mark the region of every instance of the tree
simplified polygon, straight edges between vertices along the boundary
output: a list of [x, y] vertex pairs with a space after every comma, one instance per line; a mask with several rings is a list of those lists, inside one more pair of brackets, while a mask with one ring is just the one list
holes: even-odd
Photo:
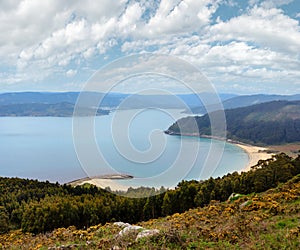
[[9, 217], [7, 212], [4, 206], [0, 206], [0, 233], [5, 233], [9, 231]]
[[162, 210], [162, 215], [165, 216], [172, 214], [172, 205], [169, 193], [167, 192], [166, 192], [163, 199]]

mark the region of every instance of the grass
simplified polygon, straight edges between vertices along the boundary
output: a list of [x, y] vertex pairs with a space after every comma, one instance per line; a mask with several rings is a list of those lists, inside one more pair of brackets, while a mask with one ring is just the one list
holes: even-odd
[[160, 229], [159, 234], [151, 237], [136, 240], [137, 232], [132, 232], [122, 237], [117, 235], [122, 228], [111, 223], [93, 226], [84, 230], [79, 230], [74, 227], [60, 228], [46, 234], [33, 235], [23, 233], [19, 230], [0, 235], [0, 249], [63, 249], [62, 246], [71, 249], [109, 249], [113, 247], [123, 249], [243, 249], [300, 249], [300, 178], [296, 177], [287, 183], [263, 193], [242, 196], [229, 202], [211, 204], [206, 207], [192, 209], [181, 214], [177, 213], [170, 216], [138, 223], [142, 227], [148, 229]]

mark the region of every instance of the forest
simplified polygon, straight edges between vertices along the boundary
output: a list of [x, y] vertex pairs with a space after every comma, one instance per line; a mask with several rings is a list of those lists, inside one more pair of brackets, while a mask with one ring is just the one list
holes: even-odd
[[0, 233], [5, 233], [11, 230], [20, 229], [24, 232], [39, 233], [47, 232], [59, 227], [67, 227], [73, 225], [77, 228], [85, 228], [94, 225], [117, 221], [125, 221], [129, 223], [133, 223], [185, 211], [197, 207], [202, 207], [208, 204], [213, 200], [225, 202], [232, 193], [247, 194], [261, 192], [285, 182], [300, 173], [300, 155], [294, 159], [282, 153], [267, 160], [262, 160], [249, 171], [240, 173], [235, 172], [221, 177], [198, 181], [181, 181], [174, 190], [157, 190], [150, 188], [129, 189], [128, 192], [137, 196], [147, 193], [153, 195], [146, 198], [130, 198], [118, 195], [91, 185], [73, 187], [69, 185], [16, 178], [0, 178]]
[[[220, 137], [252, 144], [261, 145], [270, 145], [296, 142], [300, 142], [300, 101], [274, 101], [265, 103], [239, 108], [225, 110], [226, 123], [227, 127], [227, 135], [221, 134], [215, 135]], [[170, 126], [166, 132], [168, 134], [179, 134], [183, 135], [187, 134], [197, 134], [201, 136], [210, 136], [212, 128], [210, 122], [210, 117], [222, 117], [221, 111], [217, 111], [201, 116], [191, 117], [191, 116], [180, 119]], [[216, 131], [223, 131], [217, 127], [222, 123], [216, 122], [214, 129]]]

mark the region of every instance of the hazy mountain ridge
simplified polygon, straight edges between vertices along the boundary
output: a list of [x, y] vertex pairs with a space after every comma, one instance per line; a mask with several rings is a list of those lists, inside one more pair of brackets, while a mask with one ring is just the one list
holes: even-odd
[[[213, 111], [219, 108], [219, 104], [214, 103], [220, 100], [222, 102], [225, 109], [247, 106], [257, 103], [263, 103], [275, 100], [300, 100], [300, 95], [258, 95], [238, 96], [234, 94], [225, 94], [221, 93], [217, 99], [213, 93], [188, 94], [166, 95], [147, 95], [116, 93], [109, 93], [107, 94], [95, 92], [16, 92], [12, 93], [4, 93], [0, 94], [0, 116], [30, 116], [36, 112], [29, 112], [38, 110], [39, 116], [50, 116], [54, 113], [54, 116], [71, 116], [71, 105], [75, 106], [78, 96], [83, 94], [92, 104], [101, 99], [100, 109], [113, 109], [117, 108], [122, 109], [136, 109], [151, 108], [174, 109], [183, 109], [188, 113], [192, 112], [201, 113], [206, 113], [206, 108]], [[60, 109], [59, 106], [65, 106], [65, 109]], [[205, 100], [206, 107], [204, 107], [203, 100]], [[28, 112], [24, 111], [25, 106], [28, 110]], [[49, 105], [46, 109], [46, 104]], [[53, 109], [57, 111], [50, 111]], [[16, 109], [19, 107], [19, 111]]]
[[[72, 116], [74, 107], [80, 94], [87, 100], [86, 106], [90, 108], [88, 103], [96, 103], [101, 100], [100, 108], [111, 109], [119, 108], [121, 109], [152, 108], [175, 109], [184, 109], [187, 107], [194, 107], [202, 104], [202, 103], [197, 94], [162, 95], [146, 95], [115, 93], [111, 93], [107, 94], [94, 92], [61, 92], [17, 92], [13, 93], [4, 93], [0, 94], [0, 116]], [[234, 96], [233, 94], [221, 94], [220, 96], [224, 100]], [[212, 94], [202, 93], [201, 96], [208, 99]], [[98, 114], [107, 113], [103, 111]], [[91, 111], [86, 110], [85, 111], [86, 113]]]
[[0, 105], [18, 104], [31, 103], [36, 103], [53, 104], [63, 102], [73, 103], [73, 105], [76, 101], [78, 96], [78, 92], [61, 92], [63, 93], [55, 92], [12, 92], [10, 93], [4, 93], [0, 94]]
[[[231, 109], [225, 110], [226, 121], [227, 125], [227, 138], [256, 144], [280, 144], [300, 141], [300, 101], [271, 101], [273, 102], [263, 103], [241, 108]], [[180, 119], [168, 128], [167, 133], [172, 134], [188, 134], [211, 135], [211, 127], [209, 115], [207, 114], [201, 117], [188, 117]], [[212, 115], [218, 116], [219, 111], [214, 111]]]
[[[260, 94], [257, 94], [253, 95], [245, 95], [237, 96], [224, 100], [222, 104], [223, 104], [224, 109], [230, 109], [249, 106], [262, 103], [266, 103], [267, 102], [284, 100], [289, 101], [295, 101], [300, 100], [300, 94], [292, 95], [272, 95]], [[215, 110], [219, 109], [219, 105], [218, 105], [213, 104], [208, 107], [201, 106], [195, 107], [191, 109], [192, 113], [204, 114], [207, 113], [206, 108], [207, 108], [212, 111], [217, 111]]]
[[[190, 107], [195, 107], [203, 104], [200, 99], [199, 101], [199, 96], [208, 99], [213, 95], [208, 93], [194, 94], [163, 95], [147, 95], [115, 93], [111, 93], [107, 94], [94, 92], [83, 92], [84, 95], [88, 95], [92, 99], [97, 100], [102, 99], [101, 106], [109, 107], [113, 108], [119, 106], [127, 98], [126, 102], [122, 104], [122, 108], [145, 108], [149, 107], [172, 108], [186, 108], [185, 104]], [[80, 93], [81, 92], [61, 92], [63, 93], [55, 92], [17, 92], [13, 93], [4, 93], [0, 94], [0, 105], [14, 104], [33, 103], [37, 103], [54, 104], [62, 102], [66, 102], [75, 104]], [[220, 99], [225, 100], [237, 95], [231, 94], [220, 94]]]
[[[14, 104], [0, 105], [0, 116], [8, 116], [12, 117], [17, 116], [25, 116], [38, 117], [44, 116], [63, 117], [68, 117], [73, 116], [74, 107], [75, 105], [71, 103], [65, 102], [62, 102], [53, 104], [39, 103], [34, 103]], [[95, 114], [95, 109], [89, 108], [83, 108], [78, 110], [77, 114], [84, 116], [91, 115]], [[110, 114], [108, 110], [97, 109], [96, 115], [103, 115]]]

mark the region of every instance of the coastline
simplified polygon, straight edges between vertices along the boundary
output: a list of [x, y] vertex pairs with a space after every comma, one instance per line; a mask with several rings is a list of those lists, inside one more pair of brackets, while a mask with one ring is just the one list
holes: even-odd
[[179, 133], [168, 130], [167, 130], [163, 133], [170, 135], [180, 136], [197, 137], [211, 139], [225, 141], [228, 143], [235, 145], [239, 147], [243, 150], [245, 151], [248, 156], [248, 164], [241, 170], [238, 172], [246, 172], [250, 170], [252, 166], [256, 165], [259, 160], [265, 160], [270, 158], [275, 154], [269, 152], [274, 151], [269, 148], [256, 146], [229, 139], [213, 136], [205, 135], [201, 135], [197, 133]]
[[271, 158], [274, 154], [267, 151], [270, 149], [263, 147], [255, 146], [247, 144], [244, 144], [239, 142], [235, 142], [227, 141], [227, 142], [237, 146], [239, 147], [247, 153], [248, 157], [248, 164], [238, 173], [245, 172], [246, 172], [250, 170], [252, 166], [256, 165], [259, 160], [265, 160]]
[[94, 185], [103, 189], [110, 188], [111, 191], [126, 191], [130, 187], [128, 186], [122, 185], [113, 180], [122, 180], [135, 178], [133, 176], [125, 174], [112, 174], [110, 175], [104, 175], [92, 177], [87, 177], [80, 179], [75, 180], [67, 183], [73, 186], [88, 184], [90, 184]]
[[127, 186], [122, 185], [117, 183], [117, 182], [112, 179], [94, 178], [92, 178], [89, 180], [84, 181], [76, 185], [83, 185], [87, 183], [90, 184], [94, 185], [103, 189], [109, 188], [112, 191], [127, 191], [129, 187]]
[[[274, 154], [270, 148], [262, 147], [246, 144], [241, 142], [228, 139], [219, 138], [206, 136], [201, 136], [193, 134], [178, 135], [180, 136], [184, 136], [199, 137], [208, 138], [212, 139], [225, 141], [230, 144], [234, 145], [242, 149], [248, 156], [248, 162], [238, 173], [250, 171], [252, 166], [256, 165], [259, 160], [265, 160], [271, 158]], [[114, 180], [122, 180], [134, 178], [135, 177], [130, 175], [124, 174], [114, 174], [109, 175], [104, 175], [91, 177], [87, 177], [69, 182], [68, 184], [75, 186], [79, 185], [90, 184], [94, 185], [103, 189], [109, 188], [112, 191], [127, 191], [129, 187], [121, 184]]]

